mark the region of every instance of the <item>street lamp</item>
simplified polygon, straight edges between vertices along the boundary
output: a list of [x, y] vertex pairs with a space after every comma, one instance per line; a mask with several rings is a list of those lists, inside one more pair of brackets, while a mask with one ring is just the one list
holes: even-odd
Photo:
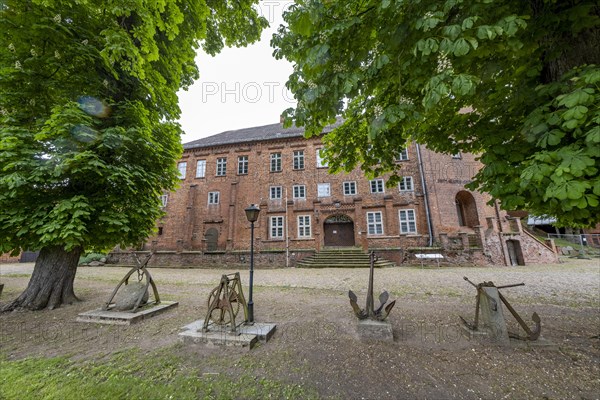
[[254, 222], [256, 222], [258, 218], [260, 211], [259, 207], [255, 204], [251, 204], [248, 208], [245, 209], [246, 216], [248, 220], [251, 224], [251, 236], [250, 259], [250, 273], [249, 290], [248, 313], [248, 323], [254, 323], [253, 304], [252, 293], [253, 295], [253, 283], [254, 261]]

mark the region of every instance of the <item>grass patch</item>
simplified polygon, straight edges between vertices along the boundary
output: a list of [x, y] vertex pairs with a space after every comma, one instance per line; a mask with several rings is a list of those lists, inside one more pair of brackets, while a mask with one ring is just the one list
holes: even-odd
[[2, 399], [72, 399], [77, 398], [112, 399], [124, 398], [133, 399], [230, 399], [234, 398], [259, 399], [270, 397], [294, 399], [317, 398], [316, 393], [308, 391], [299, 385], [291, 385], [261, 377], [256, 377], [250, 369], [244, 369], [240, 375], [232, 378], [224, 374], [203, 375], [195, 368], [186, 367], [182, 359], [163, 350], [158, 353], [146, 355], [134, 350], [129, 350], [114, 355], [103, 361], [75, 362], [64, 357], [52, 358], [36, 358], [14, 361], [7, 360], [5, 356], [0, 359], [0, 393]]

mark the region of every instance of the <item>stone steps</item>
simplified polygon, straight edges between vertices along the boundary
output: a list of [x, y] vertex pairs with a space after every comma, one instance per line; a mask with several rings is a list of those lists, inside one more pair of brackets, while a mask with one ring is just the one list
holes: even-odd
[[[297, 267], [304, 268], [370, 268], [370, 256], [360, 248], [350, 247], [339, 248], [326, 248], [308, 257], [297, 263]], [[383, 267], [392, 267], [397, 265], [392, 262], [381, 258], [373, 265], [378, 268]]]

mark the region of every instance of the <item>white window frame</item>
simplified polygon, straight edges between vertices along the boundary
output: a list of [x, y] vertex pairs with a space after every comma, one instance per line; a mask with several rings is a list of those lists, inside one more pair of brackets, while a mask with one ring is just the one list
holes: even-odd
[[298, 225], [298, 238], [311, 238], [312, 236], [311, 221], [311, 216], [309, 215], [299, 215], [297, 219]]
[[374, 180], [370, 180], [370, 189], [371, 193], [385, 193], [385, 187], [384, 180], [382, 179], [372, 179]]
[[403, 209], [399, 211], [400, 233], [403, 234], [417, 234], [417, 227], [416, 214], [414, 209]]
[[271, 153], [270, 156], [270, 172], [281, 172], [282, 170], [282, 154], [278, 152], [279, 153]]
[[414, 180], [412, 176], [403, 176], [398, 185], [399, 191], [402, 192], [413, 192], [414, 190]]
[[206, 160], [197, 160], [196, 173], [196, 178], [205, 178], [206, 170]]
[[247, 155], [241, 155], [243, 156], [238, 156], [238, 175], [247, 175], [249, 170], [249, 159]]
[[370, 236], [380, 236], [384, 234], [383, 220], [383, 216], [381, 211], [376, 211], [374, 212], [367, 212], [367, 234]]
[[293, 198], [296, 199], [306, 199], [306, 186], [304, 185], [294, 185], [293, 188]]
[[316, 149], [316, 167], [319, 168], [327, 168], [328, 166], [324, 159], [324, 158], [321, 157], [320, 152], [322, 149], [323, 148], [320, 148]]
[[293, 152], [293, 169], [296, 170], [303, 170], [305, 169], [305, 165], [304, 150], [297, 150]]
[[[347, 181], [343, 182], [343, 192], [345, 196], [352, 196], [357, 194], [357, 186], [355, 181]], [[353, 189], [352, 191], [349, 189]]]
[[270, 239], [283, 239], [284, 235], [284, 216], [271, 216], [269, 220], [269, 235]]
[[168, 194], [163, 194], [159, 196], [159, 197], [161, 201], [162, 206], [160, 207], [165, 208], [167, 206], [168, 202]]
[[220, 200], [220, 192], [218, 191], [214, 191], [212, 192], [208, 192], [208, 205], [215, 205], [219, 204]]
[[396, 161], [405, 161], [409, 160], [409, 158], [408, 149], [406, 148], [401, 150], [396, 154]]
[[221, 158], [217, 158], [216, 171], [216, 176], [226, 176], [227, 163], [227, 159], [228, 158], [225, 157]]
[[324, 197], [330, 197], [331, 195], [331, 187], [330, 183], [318, 183], [317, 186], [317, 197], [321, 198]]
[[269, 192], [269, 196], [270, 200], [281, 200], [283, 196], [283, 191], [282, 186], [270, 186]]
[[186, 178], [187, 168], [187, 162], [183, 161], [178, 163], [177, 166], [179, 173], [179, 179], [185, 180], [184, 179]]

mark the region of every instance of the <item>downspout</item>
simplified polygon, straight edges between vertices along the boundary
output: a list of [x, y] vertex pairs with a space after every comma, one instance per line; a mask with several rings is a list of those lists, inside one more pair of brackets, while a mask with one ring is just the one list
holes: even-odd
[[288, 207], [288, 191], [286, 186], [285, 191], [285, 225], [286, 247], [286, 267], [289, 267], [290, 262], [289, 243], [289, 234], [288, 230], [289, 226]]
[[420, 146], [417, 142], [416, 147], [418, 160], [418, 164], [421, 181], [424, 199], [425, 211], [426, 215], [429, 238], [428, 243], [428, 247], [433, 247], [433, 229], [430, 212], [429, 205], [429, 201], [427, 188], [422, 160]]

